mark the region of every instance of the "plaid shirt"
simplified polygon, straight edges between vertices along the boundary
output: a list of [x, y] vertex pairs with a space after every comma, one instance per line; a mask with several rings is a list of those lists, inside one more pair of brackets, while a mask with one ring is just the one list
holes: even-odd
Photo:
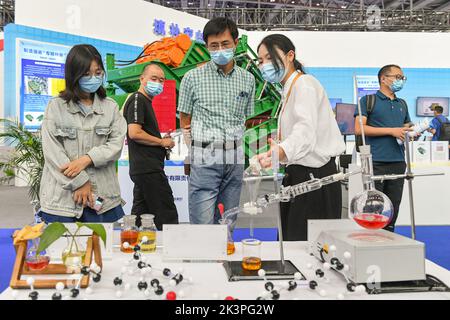
[[242, 139], [245, 129], [245, 119], [252, 114], [254, 109], [255, 81], [253, 75], [247, 71], [235, 65], [232, 71], [226, 75], [217, 66], [214, 62], [209, 62], [204, 65], [190, 71], [183, 77], [180, 88], [178, 104], [178, 111], [192, 115], [191, 128], [191, 132], [193, 141], [204, 142], [222, 142]]

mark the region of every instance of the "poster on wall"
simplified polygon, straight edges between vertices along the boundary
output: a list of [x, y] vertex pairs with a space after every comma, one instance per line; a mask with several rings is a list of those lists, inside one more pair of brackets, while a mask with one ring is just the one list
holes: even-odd
[[17, 78], [20, 83], [20, 95], [19, 99], [20, 115], [20, 122], [29, 130], [36, 130], [40, 128], [46, 106], [51, 98], [58, 95], [65, 88], [64, 73], [64, 64], [70, 47], [61, 45], [41, 42], [25, 39], [17, 39], [17, 53], [18, 74]]
[[373, 75], [357, 75], [355, 76], [355, 80], [354, 82], [356, 86], [355, 91], [355, 96], [354, 103], [357, 103], [361, 97], [372, 94], [374, 94], [379, 90], [379, 86], [378, 77]]

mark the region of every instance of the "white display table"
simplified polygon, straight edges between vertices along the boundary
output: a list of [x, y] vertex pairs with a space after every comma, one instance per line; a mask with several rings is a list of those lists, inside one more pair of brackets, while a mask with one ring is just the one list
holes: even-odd
[[[264, 290], [264, 281], [254, 281], [228, 282], [226, 273], [221, 263], [163, 263], [161, 255], [162, 250], [158, 246], [157, 253], [145, 254], [153, 268], [162, 269], [167, 267], [176, 273], [180, 267], [184, 269], [184, 278], [192, 277], [193, 282], [183, 281], [178, 287], [170, 288], [166, 279], [161, 282], [166, 291], [173, 290], [178, 293], [182, 290], [184, 294], [184, 299], [193, 300], [213, 299], [215, 295], [222, 300], [228, 295], [243, 300], [255, 300]], [[327, 294], [324, 298], [319, 295], [319, 290], [313, 290], [302, 287], [290, 292], [285, 291], [281, 292], [281, 299], [336, 299], [339, 293], [345, 293], [345, 299], [372, 299], [376, 300], [385, 299], [404, 299], [408, 300], [421, 299], [450, 299], [450, 293], [431, 292], [421, 293], [369, 295], [362, 293], [353, 293], [347, 294], [346, 283], [342, 277], [333, 271], [326, 271], [325, 275], [329, 279], [328, 283], [319, 281], [319, 289], [325, 289]], [[116, 248], [111, 261], [104, 261], [101, 283], [92, 285], [93, 292], [88, 296], [82, 289], [79, 299], [116, 299], [114, 290], [113, 279], [120, 275], [120, 271], [126, 261], [132, 259], [132, 255], [122, 253]], [[294, 263], [309, 280], [315, 279], [315, 270], [323, 266], [318, 260], [307, 253], [307, 242], [285, 242], [285, 256]], [[134, 276], [125, 276], [124, 280], [132, 283], [131, 289], [123, 294], [122, 299], [144, 299], [144, 294], [137, 289], [137, 283], [141, 277], [138, 271]], [[437, 277], [450, 286], [450, 272], [427, 260], [426, 265], [427, 273]], [[264, 242], [262, 249], [262, 259], [275, 260], [279, 257], [278, 242]], [[40, 299], [50, 299], [55, 290], [39, 290]], [[230, 260], [238, 260], [242, 257], [240, 243], [236, 243], [236, 253], [230, 256]], [[13, 291], [9, 288], [0, 295], [0, 300], [11, 299]], [[29, 290], [21, 290], [17, 299], [27, 299]], [[158, 279], [162, 279], [160, 271], [154, 271]], [[288, 281], [272, 281], [278, 286]], [[152, 293], [150, 299], [161, 299]], [[148, 282], [155, 277], [151, 275], [146, 278]], [[307, 268], [308, 263], [312, 264], [312, 269]], [[67, 288], [62, 295], [68, 295]]]

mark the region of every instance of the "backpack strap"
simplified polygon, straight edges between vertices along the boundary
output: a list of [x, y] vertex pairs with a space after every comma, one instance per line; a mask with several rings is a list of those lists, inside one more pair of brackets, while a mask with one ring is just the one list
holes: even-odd
[[366, 105], [367, 113], [368, 117], [373, 111], [375, 106], [376, 98], [376, 94], [369, 94], [371, 95], [367, 95]]

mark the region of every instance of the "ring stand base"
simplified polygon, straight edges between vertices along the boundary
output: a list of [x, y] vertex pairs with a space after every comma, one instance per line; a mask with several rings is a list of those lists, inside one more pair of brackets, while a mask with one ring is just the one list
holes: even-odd
[[[287, 260], [285, 262], [284, 270], [283, 270], [280, 259], [276, 261], [262, 261], [261, 269], [264, 269], [266, 273], [265, 279], [270, 280], [290, 280], [294, 279], [294, 274], [298, 272], [302, 275], [302, 279], [297, 280], [307, 280], [304, 276], [292, 262]], [[242, 268], [242, 261], [227, 261], [223, 263], [223, 264], [228, 276], [228, 281], [235, 281], [258, 280], [265, 280], [258, 275], [258, 271], [249, 271]]]

